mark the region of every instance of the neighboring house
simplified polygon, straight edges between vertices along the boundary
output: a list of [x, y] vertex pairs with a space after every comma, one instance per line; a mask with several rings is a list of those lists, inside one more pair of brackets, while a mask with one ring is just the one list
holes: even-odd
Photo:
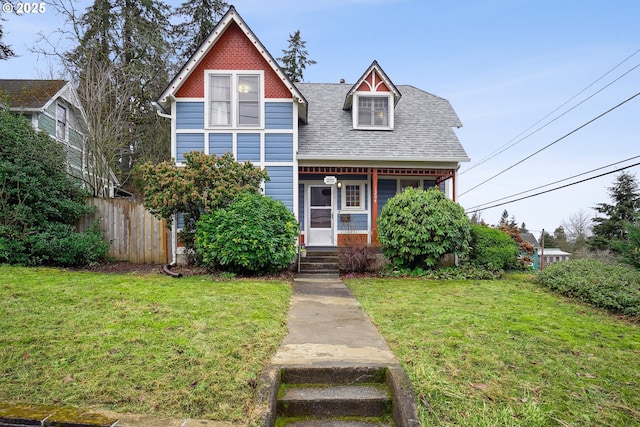
[[525, 233], [521, 233], [521, 238], [532, 245], [534, 249], [534, 253], [530, 257], [533, 262], [532, 266], [534, 270], [539, 270], [539, 253], [540, 245], [538, 241], [533, 234], [528, 232], [523, 232]]
[[571, 254], [563, 251], [557, 248], [541, 248], [538, 252], [542, 265], [542, 269], [546, 266], [555, 262], [565, 261], [569, 260]]
[[452, 129], [462, 125], [448, 101], [412, 86], [395, 85], [376, 61], [363, 67], [364, 73], [352, 84], [291, 83], [275, 60], [232, 6], [211, 33], [184, 65], [159, 98], [160, 115], [171, 118], [172, 133], [171, 154], [179, 166], [184, 163], [184, 153], [195, 150], [218, 155], [231, 151], [239, 162], [249, 161], [267, 170], [271, 180], [264, 184], [264, 194], [281, 201], [294, 212], [300, 224], [301, 242], [309, 246], [337, 246], [355, 240], [364, 243], [375, 241], [377, 217], [386, 201], [407, 187], [437, 187], [455, 201], [457, 172], [461, 164], [470, 160]]
[[[109, 168], [108, 175], [98, 180], [93, 180], [91, 164], [87, 157], [86, 146], [87, 123], [85, 114], [73, 85], [69, 82], [62, 80], [12, 80], [0, 79], [0, 106], [7, 104], [10, 111], [21, 114], [29, 118], [34, 128], [46, 132], [53, 139], [63, 145], [67, 154], [67, 169], [69, 174], [81, 180], [84, 186], [97, 195], [107, 197], [112, 197], [118, 184], [116, 177]], [[96, 182], [101, 185], [89, 184]]]

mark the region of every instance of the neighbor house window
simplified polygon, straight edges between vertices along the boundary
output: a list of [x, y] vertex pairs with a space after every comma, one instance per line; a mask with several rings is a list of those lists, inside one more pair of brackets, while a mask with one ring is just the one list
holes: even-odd
[[66, 140], [67, 130], [67, 109], [61, 105], [58, 104], [56, 108], [56, 134], [57, 138], [62, 140]]
[[220, 126], [259, 126], [261, 115], [261, 76], [257, 74], [216, 74], [209, 75], [209, 125], [213, 127]]
[[358, 96], [358, 127], [389, 127], [389, 98], [385, 96], [383, 97]]

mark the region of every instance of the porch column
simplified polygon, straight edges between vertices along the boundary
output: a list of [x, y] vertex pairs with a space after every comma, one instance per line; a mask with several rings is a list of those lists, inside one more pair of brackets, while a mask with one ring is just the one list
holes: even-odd
[[372, 243], [377, 242], [377, 227], [378, 205], [378, 169], [374, 167], [372, 177]]

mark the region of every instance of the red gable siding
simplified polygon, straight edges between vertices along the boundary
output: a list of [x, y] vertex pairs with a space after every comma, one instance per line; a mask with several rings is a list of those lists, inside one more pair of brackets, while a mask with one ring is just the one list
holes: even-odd
[[177, 92], [175, 97], [204, 98], [204, 76], [205, 70], [264, 70], [265, 88], [265, 98], [291, 98], [291, 92], [286, 86], [278, 75], [236, 23], [232, 20], [230, 25], [211, 50], [200, 62]]
[[380, 92], [390, 92], [389, 88], [383, 83], [381, 83], [382, 79], [375, 70], [366, 77], [361, 85], [357, 89], [357, 91], [361, 91], [366, 92], [372, 91], [371, 87], [375, 87], [373, 81], [373, 77], [375, 74], [375, 84], [379, 86], [373, 91]]

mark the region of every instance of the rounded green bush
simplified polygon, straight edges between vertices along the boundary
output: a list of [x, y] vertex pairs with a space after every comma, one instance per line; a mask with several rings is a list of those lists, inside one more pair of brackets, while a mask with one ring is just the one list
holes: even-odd
[[460, 205], [446, 198], [444, 194], [435, 188], [427, 190], [408, 188], [387, 201], [381, 211], [377, 224], [378, 237], [383, 252], [388, 259], [399, 267], [412, 269], [417, 268], [434, 268], [443, 255], [453, 253], [463, 256], [468, 252], [470, 237], [470, 222], [463, 209]]
[[206, 265], [228, 271], [247, 274], [264, 274], [284, 269], [295, 259], [298, 228], [295, 217], [283, 203], [256, 193], [243, 192], [227, 207], [201, 216], [196, 225], [196, 235], [195, 240], [196, 250]]
[[519, 268], [518, 263], [519, 251], [516, 242], [504, 231], [480, 225], [471, 225], [471, 248], [469, 254], [469, 258], [472, 264], [479, 267], [484, 267], [494, 271], [503, 270], [509, 270]]

